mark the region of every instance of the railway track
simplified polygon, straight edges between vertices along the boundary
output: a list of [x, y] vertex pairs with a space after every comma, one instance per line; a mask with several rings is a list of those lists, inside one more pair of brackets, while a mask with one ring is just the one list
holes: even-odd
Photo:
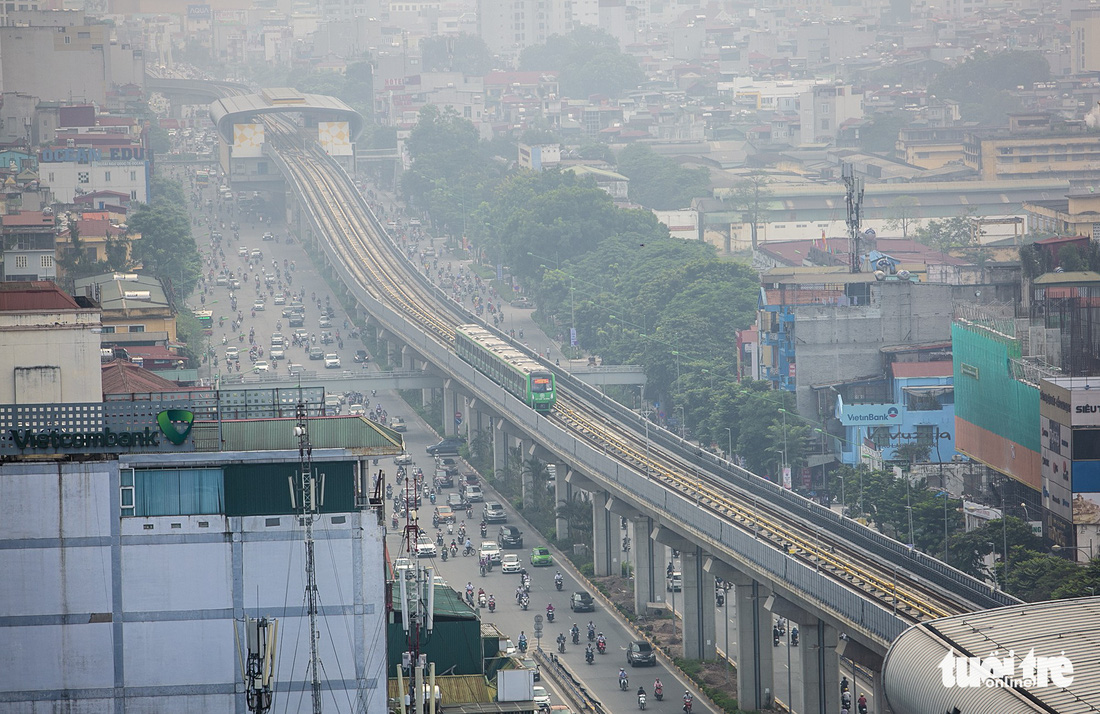
[[[800, 562], [896, 612], [899, 617], [914, 623], [969, 611], [974, 607], [909, 573], [879, 561], [857, 546], [821, 528], [809, 535], [801, 525], [793, 525], [792, 515], [773, 504], [742, 493], [725, 481], [694, 466], [664, 448], [643, 442], [634, 425], [625, 427], [559, 386], [559, 401], [551, 415], [564, 428], [679, 493]], [[409, 271], [416, 272], [379, 223], [342, 170], [334, 171], [329, 160], [293, 145], [280, 153], [292, 172], [292, 179], [317, 213], [326, 237], [338, 257], [373, 297], [386, 302], [452, 350], [454, 326], [475, 320], [469, 313]]]

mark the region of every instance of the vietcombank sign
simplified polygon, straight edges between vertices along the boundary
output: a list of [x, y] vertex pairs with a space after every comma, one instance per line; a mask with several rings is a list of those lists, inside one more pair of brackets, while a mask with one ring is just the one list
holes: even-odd
[[105, 424], [102, 428], [91, 430], [69, 430], [38, 428], [8, 429], [12, 446], [21, 453], [78, 451], [83, 453], [116, 452], [131, 450], [186, 450], [173, 448], [183, 445], [190, 433], [195, 419], [194, 413], [186, 410], [170, 409], [158, 412], [152, 424], [138, 430], [131, 425], [120, 429], [118, 425]]

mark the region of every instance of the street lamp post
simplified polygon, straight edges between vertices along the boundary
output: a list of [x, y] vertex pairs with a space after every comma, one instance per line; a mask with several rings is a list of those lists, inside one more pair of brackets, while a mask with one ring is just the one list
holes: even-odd
[[[1063, 551], [1069, 551], [1084, 552], [1086, 549], [1082, 547], [1062, 546], [1058, 544], [1051, 545], [1051, 550], [1056, 553]], [[1091, 541], [1088, 548], [1089, 558], [1090, 562], [1093, 558], [1093, 551], [1092, 544]]]
[[726, 426], [725, 430], [727, 431], [729, 442], [728, 441], [729, 448], [727, 458], [732, 462], [733, 457], [732, 442], [732, 428]]
[[678, 405], [674, 408], [679, 410], [681, 414], [680, 431], [681, 439], [686, 439], [686, 411], [684, 405]]

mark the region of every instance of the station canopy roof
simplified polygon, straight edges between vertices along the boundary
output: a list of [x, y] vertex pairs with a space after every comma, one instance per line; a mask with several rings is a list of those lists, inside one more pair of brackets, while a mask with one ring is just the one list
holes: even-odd
[[350, 138], [357, 138], [363, 127], [363, 119], [361, 115], [341, 100], [331, 96], [302, 93], [292, 88], [269, 88], [255, 94], [245, 94], [221, 98], [210, 105], [210, 115], [224, 141], [233, 142], [233, 124], [249, 123], [258, 116], [264, 114], [297, 113], [313, 116], [320, 121], [348, 121]]

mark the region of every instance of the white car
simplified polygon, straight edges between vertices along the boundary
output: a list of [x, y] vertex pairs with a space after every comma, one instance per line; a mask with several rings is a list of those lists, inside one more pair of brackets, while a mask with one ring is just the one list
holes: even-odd
[[422, 535], [418, 537], [416, 548], [416, 553], [418, 557], [435, 557], [437, 554], [437, 550], [435, 542], [428, 535]]
[[325, 355], [324, 360], [325, 368], [341, 368], [341, 361], [339, 356], [335, 353], [330, 353]]
[[239, 350], [237, 346], [232, 346], [226, 348], [226, 361], [239, 361]]
[[278, 360], [285, 359], [285, 350], [281, 347], [272, 347], [269, 351], [269, 355], [272, 360]]
[[403, 452], [394, 457], [394, 464], [398, 466], [407, 466], [412, 464], [413, 462], [411, 455], [406, 452]]
[[265, 373], [270, 371], [268, 362], [262, 360], [254, 363], [253, 368], [253, 372], [256, 373], [265, 372]]
[[506, 573], [519, 573], [522, 568], [522, 564], [518, 555], [512, 553], [503, 556], [501, 563], [501, 572]]
[[533, 702], [541, 709], [550, 707], [550, 696], [545, 688], [540, 685], [535, 685], [533, 688]]
[[403, 572], [406, 579], [414, 579], [416, 573], [412, 561], [408, 558], [402, 557], [396, 559], [394, 562], [394, 568], [395, 576]]
[[361, 404], [350, 404], [349, 407], [349, 415], [356, 415], [360, 416], [365, 415], [366, 411], [365, 407]]
[[494, 541], [483, 541], [481, 544], [479, 554], [480, 557], [488, 557], [492, 562], [499, 563], [501, 562], [501, 550], [498, 543]]
[[264, 302], [260, 301], [255, 301], [252, 307], [253, 311], [264, 311], [266, 308]]

